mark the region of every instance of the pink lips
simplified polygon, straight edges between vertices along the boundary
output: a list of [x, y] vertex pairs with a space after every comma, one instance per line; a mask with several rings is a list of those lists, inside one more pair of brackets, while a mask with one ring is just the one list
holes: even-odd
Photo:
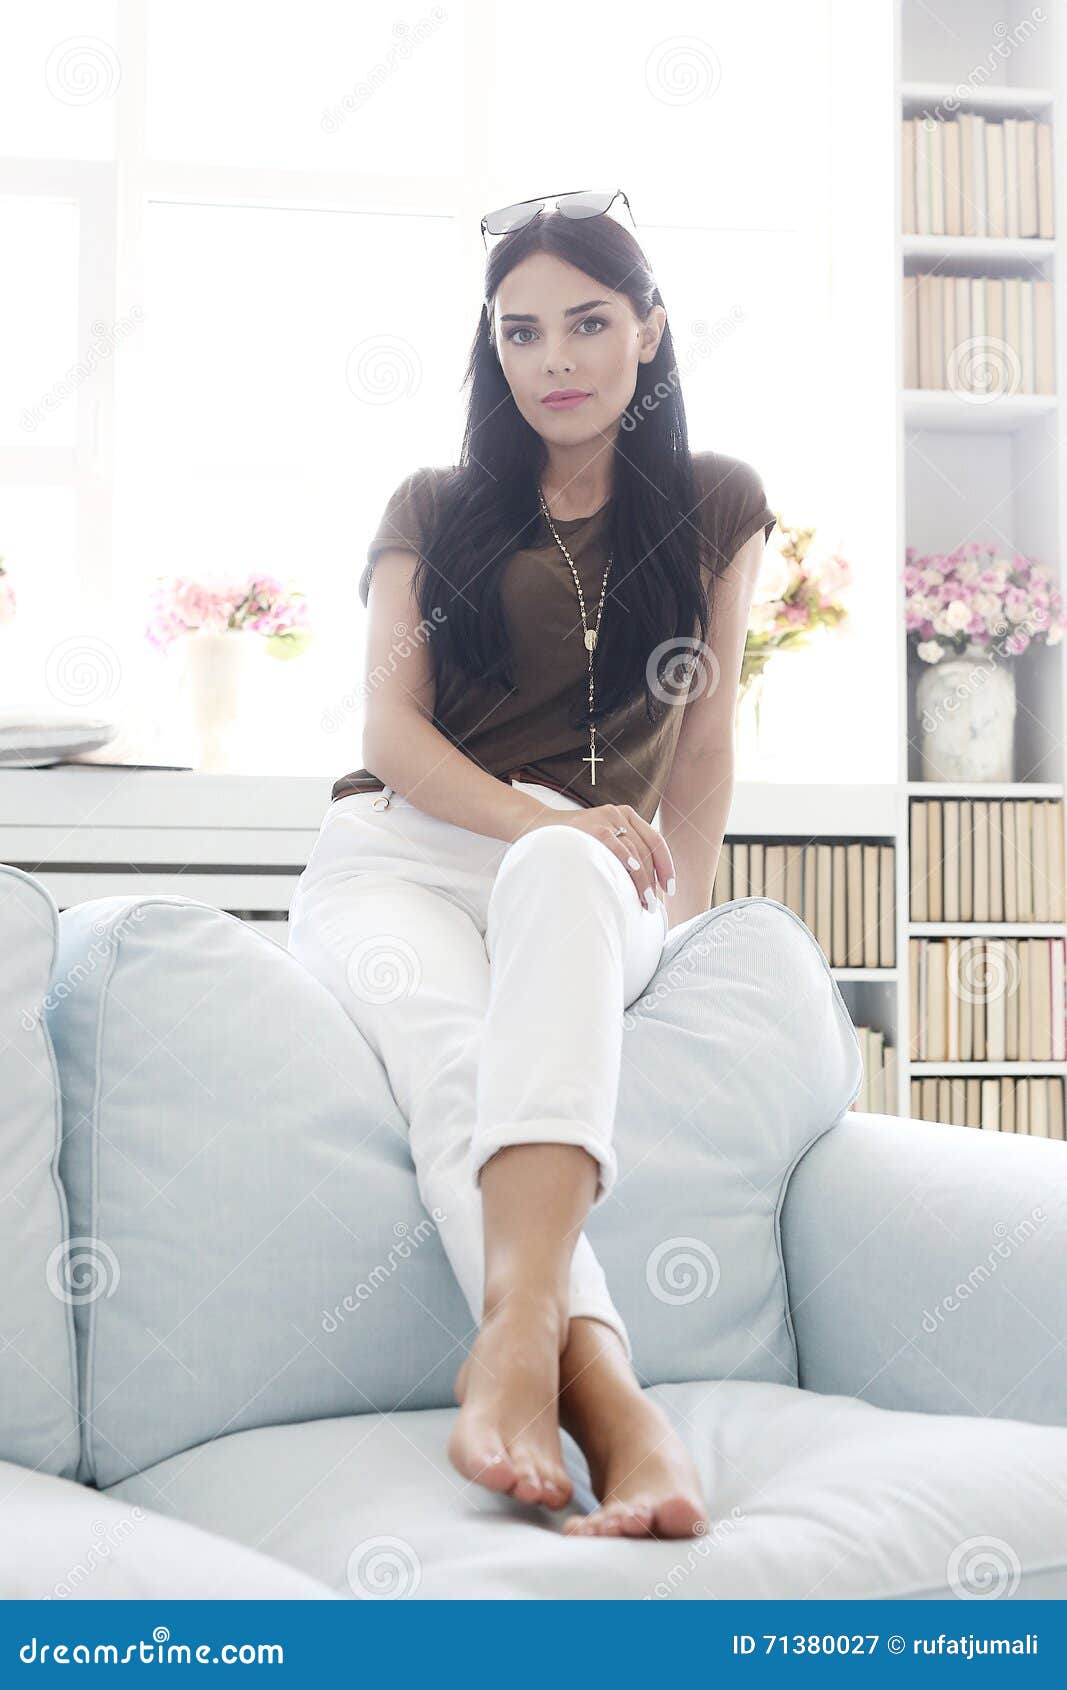
[[573, 408], [586, 400], [591, 395], [584, 393], [571, 393], [564, 396], [546, 398], [542, 402], [554, 410], [564, 410]]

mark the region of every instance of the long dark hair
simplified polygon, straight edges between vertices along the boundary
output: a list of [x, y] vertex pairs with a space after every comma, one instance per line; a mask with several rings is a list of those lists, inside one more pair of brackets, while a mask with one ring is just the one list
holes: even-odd
[[[460, 460], [439, 490], [433, 526], [413, 581], [421, 613], [437, 626], [431, 646], [438, 700], [467, 680], [513, 687], [511, 647], [501, 601], [501, 572], [515, 549], [534, 544], [541, 513], [537, 489], [548, 458], [545, 443], [518, 410], [490, 337], [493, 300], [503, 278], [531, 253], [545, 250], [629, 299], [640, 321], [662, 300], [647, 261], [632, 233], [609, 215], [575, 220], [554, 212], [500, 239], [489, 252], [485, 275], [485, 298], [464, 381], [470, 393]], [[670, 324], [666, 324], [654, 359], [638, 364], [637, 385], [614, 442], [613, 493], [606, 516], [605, 540], [613, 558], [595, 662], [596, 722], [643, 693], [650, 723], [667, 708], [672, 681], [666, 671], [707, 636], [707, 583], [702, 581], [699, 562], [716, 567], [693, 513], [697, 497]], [[575, 727], [589, 720], [585, 678], [575, 690]], [[662, 646], [665, 665], [649, 664], [651, 654]]]

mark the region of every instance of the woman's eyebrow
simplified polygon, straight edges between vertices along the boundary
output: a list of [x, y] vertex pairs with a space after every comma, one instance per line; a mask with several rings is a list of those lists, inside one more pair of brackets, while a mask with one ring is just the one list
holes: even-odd
[[[596, 306], [606, 306], [611, 303], [605, 299], [595, 299], [567, 308], [563, 313], [564, 317], [570, 317]], [[501, 316], [500, 322], [517, 322], [536, 323], [541, 320], [534, 314], [507, 313]]]

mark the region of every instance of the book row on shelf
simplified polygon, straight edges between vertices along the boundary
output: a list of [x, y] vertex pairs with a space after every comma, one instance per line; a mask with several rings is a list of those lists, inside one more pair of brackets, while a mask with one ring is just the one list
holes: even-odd
[[1049, 279], [921, 273], [903, 277], [903, 348], [905, 388], [972, 393], [985, 398], [1001, 393], [1053, 394], [1055, 390], [1054, 341], [1052, 283]]
[[911, 1080], [909, 1110], [915, 1119], [1065, 1140], [1064, 1083], [1060, 1077], [991, 1077], [923, 1076]]
[[1052, 129], [1049, 122], [1017, 115], [994, 120], [981, 114], [963, 113], [947, 119], [926, 114], [902, 120], [902, 227], [904, 233], [995, 238], [1052, 238], [1054, 234]]
[[894, 921], [894, 846], [879, 843], [728, 841], [721, 851], [713, 888], [712, 907], [741, 897], [766, 896], [785, 904], [808, 925], [832, 967], [895, 967], [896, 956]]
[[851, 1106], [853, 1110], [896, 1115], [898, 1079], [895, 1047], [887, 1043], [884, 1033], [878, 1030], [854, 1024], [861, 1048], [863, 1071], [863, 1080], [855, 1102]]
[[1066, 919], [1063, 800], [991, 800], [913, 799], [910, 804], [910, 914], [912, 922], [959, 921], [1055, 922]]
[[1064, 939], [1056, 937], [1025, 939], [965, 935], [940, 939], [912, 938], [908, 940], [911, 1043], [911, 1059], [918, 1061], [1062, 1061], [1067, 1059], [1064, 992]]

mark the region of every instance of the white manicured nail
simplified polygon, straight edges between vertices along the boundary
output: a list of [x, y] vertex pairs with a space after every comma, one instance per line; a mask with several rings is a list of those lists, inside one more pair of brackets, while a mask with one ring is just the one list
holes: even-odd
[[636, 857], [631, 855], [628, 859], [628, 866], [632, 869], [638, 869], [640, 866], [640, 861]]
[[667, 895], [672, 896], [675, 894], [676, 886], [675, 876], [670, 876], [667, 881], [666, 886]]
[[647, 907], [650, 911], [655, 909], [656, 903], [655, 893], [651, 887], [647, 887], [645, 893], [645, 899]]

